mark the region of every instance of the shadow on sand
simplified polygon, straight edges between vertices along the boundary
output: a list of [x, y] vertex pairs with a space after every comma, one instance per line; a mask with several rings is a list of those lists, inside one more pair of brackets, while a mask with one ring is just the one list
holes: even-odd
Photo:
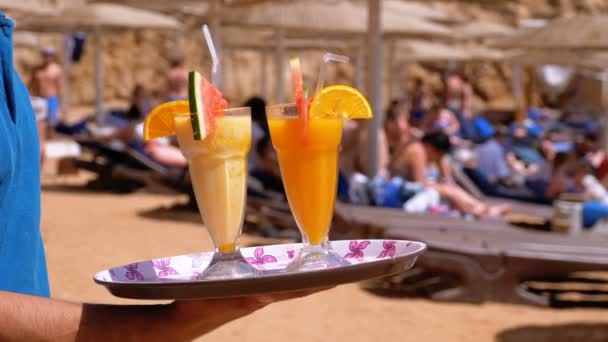
[[178, 203], [169, 207], [163, 206], [145, 210], [138, 212], [138, 216], [149, 219], [178, 222], [202, 224], [202, 221], [200, 215], [195, 205], [193, 208], [191, 203]]
[[43, 191], [69, 193], [86, 193], [90, 194], [95, 193], [122, 194], [127, 194], [142, 189], [143, 185], [142, 184], [130, 181], [117, 180], [107, 181], [102, 181], [98, 179], [92, 179], [86, 182], [70, 183], [51, 183], [43, 184], [41, 188]]
[[87, 187], [86, 184], [43, 184], [41, 188], [43, 192], [69, 193], [74, 194], [83, 194], [104, 193], [109, 193], [109, 191], [104, 191], [104, 190]]
[[502, 331], [496, 335], [495, 342], [576, 342], [580, 341], [591, 342], [601, 342], [608, 341], [608, 323], [570, 323], [568, 324], [539, 326], [533, 325], [518, 327]]

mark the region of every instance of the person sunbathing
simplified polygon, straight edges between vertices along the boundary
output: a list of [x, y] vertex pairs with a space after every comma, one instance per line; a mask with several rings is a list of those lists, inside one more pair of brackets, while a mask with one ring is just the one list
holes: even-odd
[[184, 65], [183, 59], [176, 57], [170, 62], [170, 67], [165, 76], [165, 84], [164, 97], [165, 101], [183, 100], [188, 98], [188, 70]]
[[442, 198], [447, 200], [458, 209], [464, 213], [473, 215], [477, 217], [502, 217], [510, 211], [510, 206], [506, 204], [494, 205], [488, 205], [471, 195], [452, 181], [451, 174], [449, 165], [449, 160], [445, 158], [449, 152], [451, 144], [448, 136], [440, 132], [425, 135], [422, 140], [426, 156], [427, 164], [427, 170], [431, 169], [431, 165], [439, 165], [437, 176], [434, 178], [429, 177], [426, 182], [426, 186], [436, 190]]
[[185, 168], [187, 165], [187, 161], [181, 151], [178, 147], [173, 145], [160, 142], [156, 140], [152, 140], [144, 143], [144, 150], [147, 155], [157, 162], [165, 166], [176, 168]]
[[408, 117], [409, 117], [407, 103], [403, 101], [393, 100], [386, 111], [385, 119], [383, 124], [388, 146], [389, 153], [393, 154], [400, 145], [403, 139], [408, 138], [403, 134], [409, 128]]
[[449, 171], [449, 161], [445, 158], [451, 148], [450, 138], [442, 132], [433, 132], [425, 135], [421, 141], [413, 140], [408, 143], [407, 147], [399, 151], [399, 155], [395, 156], [391, 164], [391, 170], [401, 175], [408, 181], [422, 184], [427, 188], [437, 191], [441, 197], [449, 202], [456, 208], [464, 213], [480, 217], [501, 217], [510, 211], [510, 206], [506, 205], [489, 206], [468, 193], [453, 182]]
[[344, 124], [341, 146], [340, 161], [340, 171], [345, 178], [349, 179], [354, 175], [358, 173], [363, 174], [370, 174], [388, 176], [389, 154], [387, 141], [384, 129], [378, 129], [376, 150], [377, 160], [377, 164], [370, 170], [369, 154], [370, 138], [369, 124], [364, 120], [347, 120]]
[[[404, 112], [398, 112], [387, 117], [387, 121], [392, 121], [385, 124], [385, 130], [387, 126], [396, 126], [397, 133], [390, 132], [392, 136], [399, 136], [398, 141], [393, 141], [393, 148], [390, 161], [388, 165], [388, 171], [393, 176], [399, 176], [408, 181], [424, 183], [426, 178], [426, 172], [425, 168], [426, 162], [426, 155], [423, 146], [415, 135], [413, 128], [409, 125], [408, 115]], [[389, 134], [387, 131], [387, 138]]]

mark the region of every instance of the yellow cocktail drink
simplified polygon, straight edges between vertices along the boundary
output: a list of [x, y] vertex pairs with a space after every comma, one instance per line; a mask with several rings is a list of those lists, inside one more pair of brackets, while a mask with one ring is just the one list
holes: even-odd
[[298, 225], [311, 245], [319, 245], [327, 237], [332, 218], [337, 188], [338, 168], [338, 155], [342, 132], [343, 118], [314, 118], [309, 120], [306, 135], [303, 136], [301, 123], [296, 116], [292, 118], [269, 118], [269, 125], [273, 145], [277, 151], [282, 177], [290, 206]]
[[181, 151], [187, 159], [192, 185], [201, 216], [217, 250], [210, 265], [203, 274], [202, 278], [221, 278], [247, 276], [255, 274], [255, 270], [244, 261], [238, 249], [238, 243], [243, 222], [247, 185], [247, 156], [251, 143], [251, 125], [250, 108], [225, 109], [225, 115], [216, 117], [214, 122], [215, 128], [204, 140], [194, 140], [190, 114], [175, 115], [174, 119], [177, 138]]
[[198, 278], [207, 279], [226, 279], [256, 276], [258, 271], [244, 259], [239, 248], [239, 240], [243, 223], [247, 190], [247, 157], [251, 143], [251, 107], [228, 108], [228, 103], [223, 97], [221, 92], [196, 71], [190, 71], [188, 79], [188, 101], [182, 100], [166, 102], [155, 107], [147, 116], [144, 122], [144, 139], [148, 140], [172, 135], [176, 135], [181, 151], [188, 161], [188, 169], [194, 193], [200, 214], [213, 241], [215, 249], [211, 262]]
[[189, 115], [180, 115], [175, 118], [177, 138], [182, 152], [188, 160], [191, 180], [196, 199], [203, 219], [211, 236], [220, 252], [227, 253], [235, 251], [242, 224], [245, 204], [247, 168], [246, 163], [246, 157], [250, 148], [251, 134], [251, 118], [244, 116], [226, 116], [215, 119], [216, 128], [212, 135], [201, 141], [194, 140]]

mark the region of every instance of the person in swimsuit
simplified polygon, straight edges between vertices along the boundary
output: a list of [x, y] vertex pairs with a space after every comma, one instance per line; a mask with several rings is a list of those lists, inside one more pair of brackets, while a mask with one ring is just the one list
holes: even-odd
[[47, 103], [47, 122], [50, 130], [53, 128], [61, 121], [60, 114], [62, 110], [63, 96], [63, 71], [61, 67], [57, 62], [56, 53], [53, 48], [47, 47], [42, 50], [42, 64], [35, 68], [32, 73], [29, 88], [32, 96], [46, 99]]
[[403, 134], [408, 130], [409, 125], [408, 120], [409, 112], [407, 103], [404, 101], [392, 100], [386, 112], [386, 116], [384, 122], [384, 129], [389, 150], [389, 154], [393, 154], [400, 145], [403, 139], [407, 137]]
[[[446, 161], [445, 157], [451, 148], [450, 138], [444, 132], [434, 132], [425, 135], [420, 141], [412, 137], [406, 140], [391, 161], [390, 168], [392, 174], [401, 176], [408, 181], [422, 184], [426, 187], [437, 191], [442, 198], [448, 201], [455, 207], [464, 213], [473, 215], [477, 217], [501, 217], [511, 209], [508, 205], [489, 206], [471, 195], [451, 181], [451, 175], [445, 171], [449, 169], [443, 165]], [[432, 172], [428, 172], [434, 164], [439, 168], [439, 174], [435, 177], [429, 177]]]
[[[393, 176], [400, 176], [406, 180], [412, 182], [424, 183], [426, 179], [426, 154], [423, 146], [415, 135], [407, 116], [404, 111], [396, 112], [394, 117], [388, 114], [385, 124], [385, 129], [387, 129], [387, 139], [389, 135], [393, 138], [388, 142], [391, 149], [391, 158], [388, 167], [389, 173]], [[398, 133], [392, 132], [388, 131], [398, 130]], [[391, 126], [397, 126], [392, 129]]]
[[165, 101], [183, 100], [188, 98], [188, 71], [185, 67], [182, 59], [176, 58], [171, 61], [170, 68], [166, 75]]

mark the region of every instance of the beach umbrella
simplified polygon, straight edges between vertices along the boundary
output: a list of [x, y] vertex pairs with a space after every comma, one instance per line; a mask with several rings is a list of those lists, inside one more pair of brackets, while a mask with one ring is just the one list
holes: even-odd
[[54, 13], [56, 9], [48, 4], [48, 2], [44, 2], [39, 0], [0, 0], [0, 11], [7, 11], [18, 16], [26, 14], [32, 14], [49, 15]]
[[455, 23], [459, 23], [464, 21], [467, 19], [460, 15], [448, 12], [448, 11], [434, 7], [425, 3], [420, 3], [408, 1], [396, 0], [383, 0], [384, 12], [390, 12], [407, 17], [415, 17], [437, 22], [454, 24]]
[[605, 27], [608, 27], [608, 15], [583, 15], [573, 17], [556, 19], [543, 27], [533, 29], [523, 30], [513, 36], [496, 41], [494, 45], [507, 48], [557, 49], [603, 49], [608, 48], [608, 32]]
[[[500, 39], [492, 44], [496, 46], [507, 48], [536, 49], [549, 49], [549, 52], [533, 52], [536, 56], [530, 55], [526, 57], [540, 57], [549, 62], [565, 62], [570, 65], [590, 67], [599, 62], [601, 68], [604, 64], [602, 55], [587, 55], [588, 60], [584, 60], [578, 56], [586, 50], [600, 50], [608, 48], [608, 33], [605, 29], [608, 25], [608, 15], [582, 15], [573, 17], [557, 19], [542, 27], [528, 30], [523, 30], [509, 38]], [[608, 81], [604, 76], [603, 81], [603, 88], [608, 89]], [[605, 125], [604, 137], [608, 137], [608, 125]], [[583, 50], [583, 52], [576, 52], [572, 50]], [[523, 61], [527, 61], [521, 57]], [[602, 92], [606, 95], [606, 91]]]
[[96, 113], [98, 122], [103, 121], [103, 66], [101, 58], [101, 32], [144, 28], [177, 30], [179, 26], [177, 21], [171, 17], [157, 13], [116, 4], [98, 3], [78, 6], [71, 6], [60, 9], [56, 16], [33, 17], [20, 22], [20, 27], [32, 31], [49, 32], [87, 31], [96, 34], [95, 45], [95, 73], [96, 95]]
[[520, 102], [522, 94], [521, 89], [521, 65], [536, 67], [546, 65], [552, 65], [567, 66], [590, 69], [597, 71], [605, 70], [608, 66], [608, 52], [586, 50], [528, 49], [524, 50], [505, 53], [505, 61], [511, 62], [514, 68], [513, 75], [513, 92], [516, 103]]
[[[232, 26], [222, 27], [223, 37], [223, 44], [225, 48], [252, 50], [274, 50], [275, 46], [275, 31], [268, 29], [248, 29]], [[321, 37], [315, 38], [311, 36], [305, 37], [285, 37], [285, 48], [292, 50], [301, 50], [330, 48], [343, 51], [353, 46], [344, 40], [328, 37]]]
[[77, 6], [72, 6], [61, 8], [55, 16], [33, 17], [20, 22], [21, 27], [32, 31], [45, 32], [86, 31], [95, 32], [117, 30], [146, 28], [159, 29], [177, 29], [179, 25], [176, 20], [171, 17], [158, 13], [116, 4], [100, 3]]
[[[162, 11], [183, 11], [186, 13], [196, 14], [201, 9], [201, 5], [206, 6], [206, 2], [208, 3], [214, 0], [176, 0], [172, 1], [160, 0], [89, 0], [90, 3], [102, 2], [105, 3], [115, 3], [138, 8]], [[273, 1], [271, 0], [219, 0], [220, 3], [224, 5], [243, 5], [260, 3], [266, 1]], [[195, 13], [185, 12], [190, 10], [191, 11], [195, 11]]]
[[504, 60], [507, 54], [503, 51], [498, 49], [491, 48], [481, 44], [462, 44], [461, 48], [465, 49], [469, 56], [468, 61], [499, 61]]
[[471, 58], [470, 56], [464, 48], [457, 46], [438, 42], [434, 42], [419, 40], [406, 40], [402, 41], [396, 42], [396, 51], [395, 49], [396, 58], [403, 61], [414, 62], [455, 61], [463, 61]]
[[535, 66], [546, 65], [556, 65], [580, 67], [602, 70], [608, 68], [608, 52], [576, 50], [552, 50], [531, 49], [527, 50], [514, 52], [509, 53], [505, 59], [510, 62], [525, 65], [531, 65]]
[[[322, 33], [326, 35], [358, 35], [367, 33], [367, 12], [363, 5], [347, 1], [308, 0], [310, 1], [293, 0], [295, 1], [265, 2], [255, 5], [225, 7], [222, 14], [222, 21], [227, 24], [251, 27], [270, 28], [281, 28], [287, 32], [314, 33]], [[391, 10], [385, 10], [382, 31], [384, 35], [431, 37], [451, 37], [452, 33], [447, 27], [412, 16], [407, 16], [405, 11], [397, 11], [397, 5], [402, 2], [391, 1]]]
[[503, 37], [514, 35], [517, 31], [516, 28], [495, 22], [481, 21], [471, 21], [462, 25], [454, 27], [455, 35], [460, 39], [481, 39]]

